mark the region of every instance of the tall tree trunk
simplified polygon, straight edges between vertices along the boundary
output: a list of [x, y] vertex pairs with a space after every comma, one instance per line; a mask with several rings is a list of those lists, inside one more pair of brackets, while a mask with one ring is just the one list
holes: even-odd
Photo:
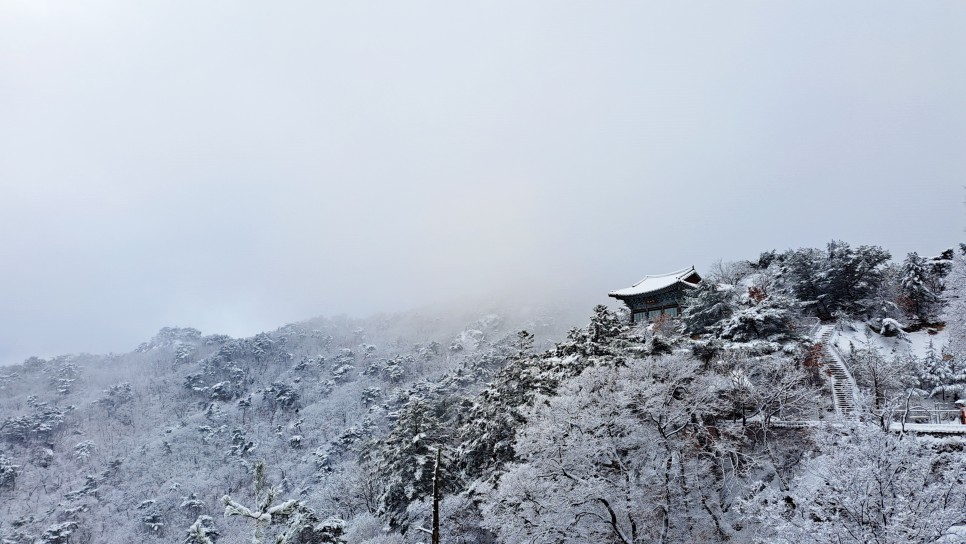
[[441, 492], [441, 473], [441, 450], [437, 448], [436, 461], [433, 479], [433, 510], [432, 533], [431, 540], [432, 544], [440, 544], [440, 520], [439, 507]]

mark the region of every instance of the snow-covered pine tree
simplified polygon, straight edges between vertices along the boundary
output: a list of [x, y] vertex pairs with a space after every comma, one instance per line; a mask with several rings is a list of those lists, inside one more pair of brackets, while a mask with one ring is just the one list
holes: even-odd
[[477, 478], [486, 470], [494, 466], [500, 466], [514, 458], [512, 444], [516, 429], [522, 422], [519, 407], [528, 403], [541, 387], [539, 381], [540, 376], [535, 363], [536, 357], [516, 359], [505, 366], [494, 378], [488, 387], [481, 392], [471, 407], [465, 423], [459, 430], [460, 445], [457, 460], [463, 476], [469, 480]]
[[[523, 341], [529, 342], [528, 338], [518, 338], [517, 352], [494, 377], [488, 386], [477, 396], [457, 434], [459, 445], [456, 461], [462, 477], [469, 482], [495, 472], [516, 458], [513, 445], [517, 429], [525, 422], [522, 413], [538, 394], [553, 395], [561, 380], [577, 375], [593, 362], [592, 356], [608, 352], [607, 346], [624, 328], [614, 314], [602, 306], [597, 306], [588, 329], [572, 329], [568, 335], [569, 340], [547, 353], [540, 355], [525, 355], [528, 350], [521, 349], [519, 343]], [[595, 329], [599, 343], [591, 340], [590, 329]]]
[[215, 527], [213, 520], [210, 516], [204, 515], [200, 515], [196, 520], [189, 528], [187, 536], [182, 544], [216, 544], [217, 539], [220, 534]]
[[745, 342], [758, 339], [764, 339], [775, 340], [783, 338], [792, 332], [793, 312], [796, 308], [797, 302], [788, 297], [777, 295], [772, 295], [751, 306], [746, 307], [736, 311], [727, 319], [720, 322], [713, 328], [719, 331], [719, 337], [740, 342]]
[[929, 269], [927, 261], [915, 252], [910, 252], [902, 264], [900, 275], [901, 296], [900, 303], [909, 318], [924, 323], [933, 321], [939, 308], [940, 297], [928, 286], [934, 282], [930, 279]]
[[829, 320], [838, 312], [845, 312], [854, 315], [865, 313], [875, 304], [874, 295], [883, 279], [883, 271], [891, 256], [889, 252], [877, 246], [860, 246], [854, 249], [847, 243], [840, 241], [831, 241], [824, 252], [813, 247], [787, 251], [782, 257], [782, 269], [787, 288], [801, 301], [806, 308], [811, 308], [820, 319]]
[[944, 401], [946, 392], [954, 382], [954, 370], [951, 365], [949, 360], [945, 360], [942, 356], [936, 349], [931, 339], [923, 358], [918, 361], [918, 370], [920, 386], [928, 392], [931, 397], [940, 394]]
[[40, 544], [70, 544], [70, 538], [80, 525], [74, 521], [66, 521], [48, 527], [43, 533], [40, 538]]
[[928, 277], [929, 281], [928, 286], [934, 293], [941, 294], [945, 287], [945, 281], [953, 266], [955, 256], [955, 252], [952, 247], [941, 252], [939, 255], [926, 259], [929, 273]]
[[533, 334], [526, 330], [522, 330], [517, 333], [517, 337], [513, 347], [516, 352], [515, 354], [516, 360], [521, 360], [526, 357], [530, 356], [533, 349], [534, 342], [534, 338]]
[[830, 301], [834, 307], [831, 311], [840, 310], [856, 315], [866, 311], [875, 302], [871, 300], [883, 278], [883, 270], [891, 258], [890, 253], [879, 246], [862, 246], [852, 249], [849, 244], [841, 241], [829, 242], [827, 249], [828, 257], [826, 271], [830, 280]]
[[20, 466], [15, 464], [8, 458], [2, 454], [0, 454], [0, 491], [6, 490], [11, 492], [16, 490], [16, 480]]
[[608, 309], [605, 305], [600, 304], [594, 307], [593, 312], [588, 329], [588, 333], [590, 341], [596, 344], [606, 344], [611, 339], [617, 336], [623, 330], [624, 326], [616, 314]]
[[702, 282], [696, 288], [689, 290], [682, 304], [683, 308], [681, 318], [684, 325], [684, 329], [687, 334], [704, 334], [716, 323], [731, 316], [735, 309], [736, 299], [733, 288], [721, 288], [712, 282]]
[[385, 481], [383, 493], [380, 498], [380, 514], [386, 516], [391, 526], [405, 530], [409, 527], [405, 512], [411, 503], [432, 495], [433, 485], [433, 471], [435, 464], [435, 452], [446, 445], [451, 435], [444, 423], [445, 416], [442, 412], [442, 405], [428, 402], [418, 397], [411, 399], [400, 413], [394, 429], [386, 438], [379, 442], [374, 457], [375, 471]]

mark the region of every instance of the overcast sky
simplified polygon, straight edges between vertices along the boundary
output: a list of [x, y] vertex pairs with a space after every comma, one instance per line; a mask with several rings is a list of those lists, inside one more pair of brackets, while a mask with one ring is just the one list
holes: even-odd
[[0, 4], [0, 363], [68, 352], [126, 352], [164, 326], [193, 326], [205, 332], [248, 335], [316, 315], [357, 315], [520, 292], [588, 303], [607, 302], [606, 291], [631, 285], [645, 274], [757, 256], [761, 250], [823, 245], [831, 239], [884, 246], [900, 258], [907, 252], [934, 253], [963, 239], [966, 145], [966, 2], [494, 2], [393, 2], [85, 1], [3, 0]]

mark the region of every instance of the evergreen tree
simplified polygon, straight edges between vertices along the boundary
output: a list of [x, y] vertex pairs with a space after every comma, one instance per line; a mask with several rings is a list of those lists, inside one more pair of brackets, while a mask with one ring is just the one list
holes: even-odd
[[387, 516], [391, 526], [404, 530], [408, 527], [404, 514], [411, 503], [433, 495], [433, 473], [436, 451], [444, 447], [450, 436], [439, 404], [433, 405], [417, 397], [411, 400], [401, 412], [392, 432], [379, 443], [375, 459], [377, 472], [384, 478], [385, 484], [380, 500], [381, 514]]
[[624, 327], [617, 315], [602, 304], [594, 307], [593, 312], [588, 329], [588, 333], [590, 341], [597, 344], [606, 344], [612, 339], [618, 336]]
[[945, 281], [953, 266], [955, 258], [955, 254], [954, 249], [950, 248], [943, 251], [937, 256], [927, 259], [928, 277], [928, 288], [938, 295], [945, 289]]
[[883, 279], [883, 270], [892, 256], [879, 246], [859, 246], [853, 250], [846, 242], [834, 241], [828, 244], [828, 274], [831, 280], [831, 288], [830, 299], [837, 308], [854, 314], [864, 311], [872, 304], [871, 299]]
[[718, 329], [720, 337], [742, 342], [758, 339], [777, 339], [788, 335], [792, 329], [793, 310], [797, 307], [795, 301], [781, 295], [773, 295], [752, 306], [735, 311], [730, 318], [721, 322], [713, 328]]
[[787, 287], [806, 307], [813, 309], [816, 315], [824, 320], [832, 319], [834, 314], [841, 311], [855, 315], [865, 312], [875, 304], [874, 297], [884, 276], [883, 271], [890, 258], [889, 252], [877, 246], [860, 246], [854, 249], [843, 241], [831, 241], [825, 251], [809, 248], [788, 251], [783, 257], [783, 270]]
[[79, 524], [74, 521], [68, 521], [48, 527], [40, 537], [40, 544], [69, 544], [71, 535], [77, 530]]
[[919, 362], [918, 367], [920, 384], [931, 396], [941, 393], [944, 399], [946, 391], [955, 380], [954, 371], [951, 365], [951, 361], [944, 360], [942, 356], [936, 350], [931, 339], [924, 357]]
[[[522, 413], [533, 403], [537, 395], [553, 395], [561, 381], [577, 375], [594, 362], [588, 354], [600, 351], [600, 345], [590, 341], [588, 332], [583, 329], [572, 329], [569, 335], [570, 340], [544, 355], [517, 356], [499, 371], [488, 386], [479, 394], [470, 409], [458, 434], [459, 443], [457, 465], [464, 479], [471, 481], [499, 471], [504, 466], [515, 459], [514, 443], [516, 432], [526, 421]], [[605, 317], [602, 322], [606, 323], [611, 321]], [[602, 338], [611, 338], [603, 334]]]
[[522, 330], [517, 333], [517, 337], [514, 343], [514, 348], [516, 352], [515, 356], [517, 360], [521, 360], [531, 354], [534, 343], [534, 338], [533, 334], [525, 330]]
[[902, 265], [900, 276], [901, 293], [900, 304], [910, 318], [919, 320], [921, 322], [930, 322], [935, 316], [938, 307], [939, 297], [929, 286], [931, 282], [927, 260], [913, 252], [908, 254]]
[[702, 334], [708, 332], [713, 325], [731, 316], [735, 309], [736, 301], [733, 289], [723, 289], [711, 282], [702, 282], [696, 288], [689, 290], [682, 304], [683, 308], [681, 317], [685, 332], [689, 334]]
[[20, 466], [14, 465], [12, 461], [0, 453], [0, 491], [7, 490], [12, 491], [16, 491], [16, 479]]
[[220, 533], [216, 529], [213, 521], [211, 517], [206, 515], [201, 515], [196, 520], [189, 528], [187, 536], [182, 544], [215, 544]]
[[827, 302], [829, 287], [829, 282], [826, 271], [821, 270], [825, 255], [819, 250], [814, 248], [802, 248], [795, 250], [789, 250], [782, 257], [782, 277], [788, 290], [796, 296], [806, 308], [813, 308], [818, 315], [824, 319], [830, 318], [832, 310]]

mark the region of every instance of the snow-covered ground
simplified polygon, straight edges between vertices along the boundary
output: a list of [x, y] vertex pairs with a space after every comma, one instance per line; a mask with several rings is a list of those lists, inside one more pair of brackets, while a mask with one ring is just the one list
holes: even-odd
[[924, 329], [916, 332], [902, 333], [896, 336], [888, 337], [876, 333], [863, 323], [858, 321], [843, 322], [839, 327], [835, 342], [836, 346], [843, 354], [847, 354], [854, 349], [874, 348], [884, 355], [913, 355], [919, 358], [925, 357], [931, 346], [938, 353], [948, 342], [948, 332], [944, 330]]

